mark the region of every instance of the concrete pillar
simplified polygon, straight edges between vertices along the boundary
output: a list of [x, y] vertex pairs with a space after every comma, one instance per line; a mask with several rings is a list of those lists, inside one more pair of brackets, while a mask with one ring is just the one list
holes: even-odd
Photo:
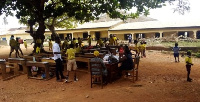
[[88, 31], [88, 35], [90, 35], [90, 31]]
[[132, 40], [134, 40], [134, 33], [131, 33], [132, 37]]
[[110, 32], [108, 31], [107, 39], [108, 38], [110, 37]]
[[162, 38], [163, 34], [163, 32], [159, 32], [160, 34], [160, 38]]
[[198, 30], [193, 30], [193, 38], [196, 39], [197, 31]]
[[71, 35], [71, 39], [73, 39], [73, 32], [71, 32], [72, 36]]

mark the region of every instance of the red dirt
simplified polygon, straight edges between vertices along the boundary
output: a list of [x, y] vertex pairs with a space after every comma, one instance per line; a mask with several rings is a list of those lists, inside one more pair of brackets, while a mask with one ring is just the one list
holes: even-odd
[[[185, 67], [184, 58], [181, 57], [179, 63], [175, 63], [174, 60], [173, 55], [165, 54], [158, 51], [147, 51], [147, 58], [141, 58], [139, 68], [139, 80], [133, 83], [128, 79], [124, 78], [123, 77], [113, 82], [108, 84], [102, 88], [98, 85], [94, 85], [94, 87], [90, 89], [90, 73], [80, 72], [77, 73], [79, 80], [78, 82], [65, 83], [61, 82], [56, 82], [55, 78], [47, 81], [31, 79], [27, 79], [27, 75], [21, 75], [12, 79], [5, 81], [3, 81], [0, 73], [0, 101], [3, 102], [65, 102], [119, 102], [159, 102], [198, 102], [200, 99], [200, 74], [199, 76], [200, 69], [198, 64], [199, 60], [193, 58], [194, 66], [192, 65], [191, 78], [193, 78], [193, 82], [186, 82], [186, 71]], [[0, 58], [7, 58], [10, 50], [8, 46], [5, 46], [0, 48], [1, 49]], [[22, 45], [22, 49], [25, 54], [29, 54], [32, 49], [30, 45], [27, 52]], [[11, 55], [14, 56], [14, 54]]]

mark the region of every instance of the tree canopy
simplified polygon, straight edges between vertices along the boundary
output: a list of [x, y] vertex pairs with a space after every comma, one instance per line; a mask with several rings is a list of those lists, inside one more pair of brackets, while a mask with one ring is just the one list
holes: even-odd
[[[61, 22], [65, 22], [69, 23], [69, 27], [73, 25], [68, 21], [83, 22], [88, 22], [99, 18], [101, 14], [107, 13], [111, 18], [120, 18], [124, 20], [128, 17], [136, 17], [142, 14], [148, 15], [149, 13], [149, 9], [153, 9], [155, 8], [162, 7], [163, 3], [166, 1], [177, 1], [175, 0], [1, 0], [0, 3], [0, 14], [5, 13], [7, 14], [5, 15], [13, 15], [12, 10], [16, 11], [16, 12], [15, 16], [23, 22], [28, 22], [33, 24], [38, 23], [38, 28], [35, 34], [31, 34], [34, 38], [34, 39], [38, 36], [40, 36], [40, 38], [44, 39], [44, 34], [46, 27], [55, 26], [55, 24], [62, 27], [67, 23], [59, 23], [59, 21]], [[133, 12], [129, 15], [125, 15], [120, 12], [121, 10], [128, 11], [132, 9], [136, 9], [136, 12]], [[179, 0], [179, 2], [181, 1], [183, 0]], [[57, 21], [57, 23], [55, 22], [53, 21]]]

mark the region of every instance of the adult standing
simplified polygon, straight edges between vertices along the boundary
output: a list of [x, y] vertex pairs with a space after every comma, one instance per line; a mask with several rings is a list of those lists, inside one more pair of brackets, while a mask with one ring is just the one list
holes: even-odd
[[53, 57], [56, 63], [56, 71], [55, 69], [56, 73], [56, 80], [59, 82], [61, 82], [63, 78], [64, 80], [65, 78], [62, 71], [63, 71], [62, 64], [61, 52], [60, 48], [59, 44], [60, 46], [60, 42], [61, 42], [59, 37], [56, 37], [55, 39], [55, 43], [53, 45], [53, 49], [52, 47], [53, 51], [54, 57]]

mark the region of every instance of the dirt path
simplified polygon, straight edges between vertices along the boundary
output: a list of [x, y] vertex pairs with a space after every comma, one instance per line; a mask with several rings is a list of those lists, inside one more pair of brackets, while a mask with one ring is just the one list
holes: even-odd
[[[3, 102], [65, 102], [197, 102], [200, 100], [199, 96], [200, 96], [200, 67], [199, 59], [193, 59], [194, 65], [191, 72], [191, 78], [193, 78], [193, 82], [186, 82], [186, 71], [185, 67], [184, 58], [180, 58], [180, 63], [175, 63], [172, 55], [167, 54], [163, 54], [157, 51], [147, 51], [147, 58], [141, 58], [139, 69], [139, 80], [133, 84], [129, 79], [122, 78], [112, 83], [108, 84], [102, 89], [97, 85], [90, 89], [90, 77], [89, 73], [79, 72], [78, 73], [79, 82], [74, 82], [68, 83], [56, 82], [54, 78], [48, 81], [37, 80], [31, 79], [27, 79], [27, 75], [22, 75], [13, 79], [6, 81], [1, 81], [1, 73], [0, 76], [0, 101]], [[0, 58], [7, 58], [9, 51], [9, 47], [1, 47]], [[29, 53], [31, 50], [25, 52], [25, 48], [21, 47], [25, 54]], [[31, 46], [28, 47], [31, 49]]]

